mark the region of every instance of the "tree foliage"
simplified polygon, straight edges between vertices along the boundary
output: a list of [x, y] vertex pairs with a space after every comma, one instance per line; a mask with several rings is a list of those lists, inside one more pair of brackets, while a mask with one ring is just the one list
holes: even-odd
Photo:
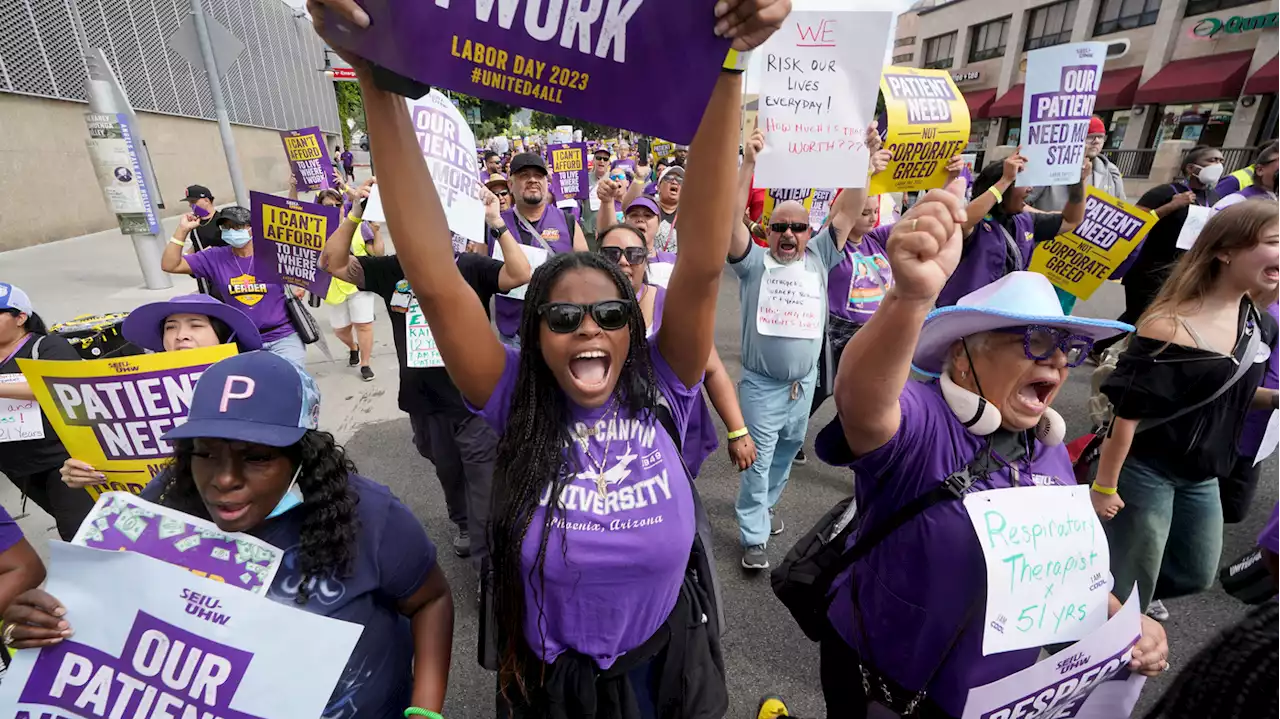
[[481, 121], [479, 125], [473, 125], [474, 132], [478, 140], [507, 134], [511, 127], [511, 117], [519, 108], [502, 103], [478, 98], [461, 93], [449, 92], [454, 101], [465, 116], [469, 108], [479, 108]]
[[553, 130], [558, 126], [569, 125], [581, 130], [584, 138], [595, 139], [617, 137], [622, 131], [618, 128], [584, 121], [561, 115], [555, 115], [534, 111], [532, 115], [531, 124], [533, 129], [542, 132]]
[[358, 83], [341, 81], [335, 83], [335, 95], [337, 100], [339, 120], [343, 141], [343, 147], [349, 148], [352, 146], [351, 139], [351, 128], [347, 122], [348, 118], [355, 120], [355, 128], [367, 133], [363, 100]]

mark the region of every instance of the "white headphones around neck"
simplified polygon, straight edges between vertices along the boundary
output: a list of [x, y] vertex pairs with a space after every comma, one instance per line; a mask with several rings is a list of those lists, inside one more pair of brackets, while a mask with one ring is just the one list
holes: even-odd
[[[947, 405], [970, 433], [979, 436], [987, 436], [997, 431], [1002, 425], [1002, 415], [996, 406], [981, 396], [958, 385], [950, 378], [948, 371], [944, 370], [939, 379], [940, 388]], [[1047, 407], [1035, 429], [1036, 439], [1046, 446], [1061, 445], [1065, 436], [1065, 420], [1052, 408]]]

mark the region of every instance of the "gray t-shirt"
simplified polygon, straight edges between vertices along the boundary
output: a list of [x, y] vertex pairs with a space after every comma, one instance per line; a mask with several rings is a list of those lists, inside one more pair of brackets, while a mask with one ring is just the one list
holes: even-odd
[[[767, 269], [765, 263], [768, 250], [751, 241], [747, 254], [739, 259], [731, 259], [729, 265], [739, 278], [742, 315], [742, 365], [753, 372], [781, 381], [799, 381], [815, 371], [822, 346], [822, 339], [803, 339], [760, 335], [757, 330], [756, 319], [761, 282]], [[821, 284], [822, 296], [826, 297], [829, 270], [842, 262], [841, 253], [836, 249], [832, 229], [828, 226], [811, 238], [807, 245], [803, 261], [807, 270], [818, 275]], [[825, 323], [826, 307], [824, 299], [822, 315]]]

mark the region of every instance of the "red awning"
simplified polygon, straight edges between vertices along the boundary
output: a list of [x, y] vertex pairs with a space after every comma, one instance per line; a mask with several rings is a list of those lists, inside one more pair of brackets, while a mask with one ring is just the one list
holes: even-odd
[[989, 107], [987, 113], [987, 117], [1018, 117], [1022, 116], [1023, 106], [1024, 84], [1017, 84], [1012, 87]]
[[986, 113], [995, 98], [997, 91], [996, 87], [988, 89], [975, 90], [962, 93], [967, 103], [971, 120], [984, 118], [988, 116]]
[[1097, 98], [1096, 110], [1111, 110], [1132, 107], [1135, 94], [1141, 77], [1142, 66], [1104, 71]]
[[1229, 99], [1238, 97], [1243, 86], [1254, 50], [1234, 52], [1175, 61], [1168, 64], [1138, 89], [1133, 100], [1137, 104], [1177, 104]]
[[1264, 94], [1276, 94], [1280, 86], [1280, 65], [1277, 57], [1273, 57], [1256, 71], [1246, 82], [1244, 88], [1244, 93], [1249, 95]]

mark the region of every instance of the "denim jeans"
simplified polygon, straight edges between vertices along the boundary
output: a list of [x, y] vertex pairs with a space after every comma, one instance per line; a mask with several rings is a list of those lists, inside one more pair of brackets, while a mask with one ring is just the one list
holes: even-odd
[[[770, 528], [768, 510], [776, 504], [789, 478], [792, 462], [804, 443], [817, 374], [816, 366], [805, 378], [797, 382], [773, 379], [744, 368], [739, 386], [739, 398], [746, 424], [757, 450], [755, 462], [740, 475], [740, 490], [736, 504], [736, 514], [739, 525], [741, 544], [745, 547], [767, 544]], [[799, 385], [793, 398], [793, 385]]]
[[1131, 457], [1125, 461], [1119, 476], [1119, 493], [1125, 505], [1115, 518], [1103, 523], [1109, 543], [1115, 596], [1123, 602], [1129, 596], [1133, 583], [1137, 582], [1142, 608], [1154, 599], [1169, 599], [1205, 591], [1211, 587], [1216, 577], [1222, 549], [1224, 525], [1218, 480], [1180, 477]]
[[296, 332], [282, 338], [264, 343], [263, 349], [292, 361], [300, 367], [305, 367], [306, 361], [306, 348]]

